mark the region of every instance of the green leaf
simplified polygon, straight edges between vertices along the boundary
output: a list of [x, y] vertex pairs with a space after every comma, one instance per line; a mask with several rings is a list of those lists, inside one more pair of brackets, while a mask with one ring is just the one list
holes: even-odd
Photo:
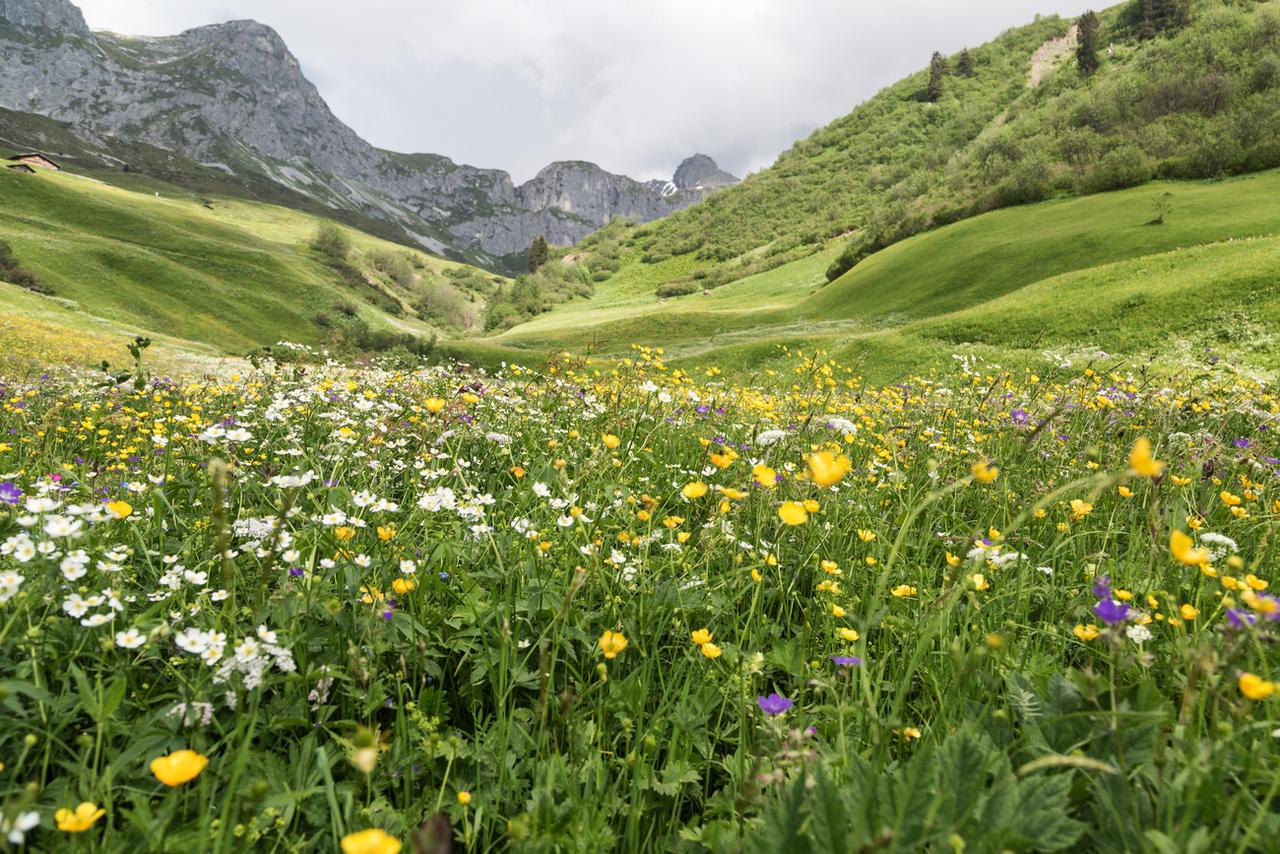
[[816, 784], [810, 798], [811, 821], [808, 825], [808, 832], [813, 838], [818, 850], [832, 854], [844, 854], [848, 850], [849, 832], [848, 810], [841, 792], [832, 782], [823, 768], [819, 766], [815, 773]]
[[106, 690], [100, 711], [99, 722], [109, 719], [119, 707], [124, 699], [127, 688], [127, 678], [123, 675], [117, 675], [109, 684]]

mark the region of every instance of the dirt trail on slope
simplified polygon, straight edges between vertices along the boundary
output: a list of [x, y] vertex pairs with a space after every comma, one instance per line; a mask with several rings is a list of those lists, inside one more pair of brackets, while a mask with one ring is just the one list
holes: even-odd
[[1028, 81], [1028, 88], [1034, 88], [1042, 81], [1044, 77], [1076, 48], [1078, 40], [1078, 27], [1073, 25], [1066, 35], [1060, 38], [1048, 40], [1035, 51], [1031, 58], [1031, 65]]

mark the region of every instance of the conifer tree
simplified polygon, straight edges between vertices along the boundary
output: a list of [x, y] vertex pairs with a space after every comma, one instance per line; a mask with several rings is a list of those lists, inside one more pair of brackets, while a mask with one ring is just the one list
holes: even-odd
[[930, 63], [930, 75], [926, 95], [927, 101], [936, 102], [941, 98], [944, 90], [944, 77], [947, 69], [946, 60], [940, 52], [934, 51]]
[[1100, 25], [1098, 17], [1094, 11], [1088, 10], [1077, 20], [1078, 34], [1078, 43], [1076, 53], [1077, 63], [1081, 73], [1087, 76], [1096, 71], [1099, 66], [1099, 61], [1097, 55], [1097, 44]]
[[975, 65], [971, 52], [965, 47], [960, 54], [957, 63], [957, 71], [961, 76], [968, 77], [974, 76]]
[[1157, 14], [1155, 6], [1155, 0], [1141, 0], [1141, 18], [1138, 31], [1139, 38], [1143, 40], [1149, 40], [1155, 37], [1157, 32], [1156, 23], [1156, 18]]
[[540, 267], [544, 265], [549, 259], [549, 250], [548, 245], [543, 235], [539, 235], [532, 243], [529, 252], [529, 267], [530, 273], [536, 273]]

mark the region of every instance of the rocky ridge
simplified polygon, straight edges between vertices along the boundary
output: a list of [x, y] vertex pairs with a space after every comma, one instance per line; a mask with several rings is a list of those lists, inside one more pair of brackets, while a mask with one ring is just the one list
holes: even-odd
[[637, 181], [582, 161], [554, 162], [519, 187], [505, 171], [461, 165], [441, 155], [396, 153], [374, 148], [334, 115], [275, 29], [247, 19], [196, 28], [174, 36], [151, 38], [90, 31], [79, 9], [67, 0], [0, 0], [0, 107], [47, 116], [91, 132], [168, 149], [232, 175], [263, 177], [336, 210], [350, 210], [397, 227], [409, 239], [435, 251], [498, 269], [518, 269], [522, 253], [538, 234], [559, 245], [570, 245], [617, 216], [646, 222], [698, 201], [710, 191], [737, 181], [703, 154], [681, 163], [670, 181]]

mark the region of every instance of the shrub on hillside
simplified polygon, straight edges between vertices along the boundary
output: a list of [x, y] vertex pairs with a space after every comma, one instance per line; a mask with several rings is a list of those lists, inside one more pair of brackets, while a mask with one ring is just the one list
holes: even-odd
[[324, 255], [336, 261], [345, 261], [351, 250], [351, 244], [345, 233], [337, 226], [330, 222], [321, 222], [312, 241], [312, 247]]
[[394, 251], [386, 249], [376, 249], [368, 252], [368, 258], [373, 267], [387, 276], [398, 285], [403, 288], [408, 288], [413, 285], [416, 277], [413, 257], [407, 253]]
[[0, 241], [0, 280], [43, 294], [53, 294], [52, 290], [41, 283], [36, 274], [21, 265], [13, 252], [11, 245], [4, 241]]
[[697, 282], [689, 281], [665, 283], [656, 289], [657, 296], [661, 298], [684, 296], [696, 293], [703, 289], [703, 285]]

